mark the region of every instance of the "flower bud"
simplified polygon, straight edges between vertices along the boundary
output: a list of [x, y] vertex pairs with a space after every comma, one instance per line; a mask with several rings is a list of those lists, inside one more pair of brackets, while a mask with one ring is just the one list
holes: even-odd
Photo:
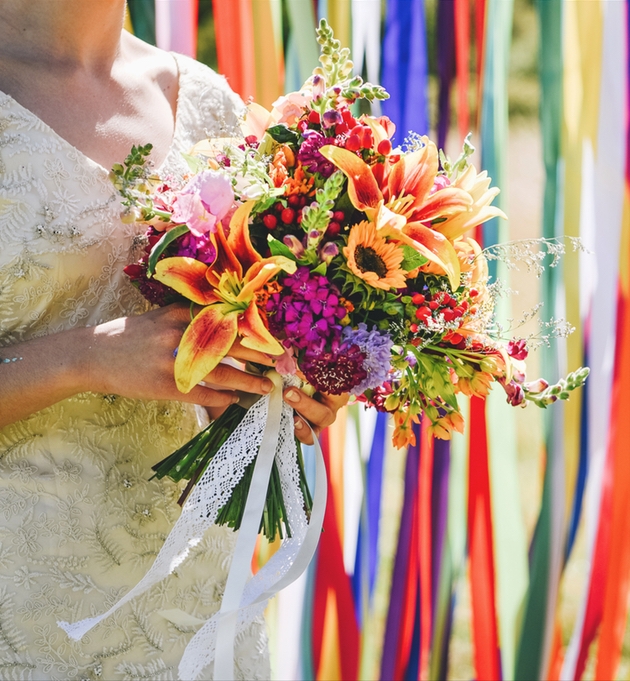
[[324, 244], [320, 250], [320, 259], [328, 265], [334, 257], [339, 254], [339, 249], [336, 243], [329, 241]]
[[298, 238], [293, 235], [285, 235], [283, 239], [283, 243], [287, 246], [296, 257], [299, 258], [304, 254], [304, 247], [302, 243]]
[[313, 98], [317, 100], [324, 94], [326, 87], [326, 82], [325, 78], [321, 75], [315, 74], [312, 79], [312, 83], [313, 87], [312, 90], [313, 94]]
[[121, 222], [128, 224], [136, 222], [141, 220], [142, 216], [140, 210], [135, 207], [128, 207], [121, 215]]
[[392, 393], [385, 400], [384, 406], [387, 411], [391, 412], [396, 411], [399, 405], [401, 400], [399, 395]]
[[535, 394], [543, 392], [549, 385], [547, 381], [541, 378], [524, 384], [524, 388], [526, 392]]
[[524, 391], [521, 385], [518, 384], [512, 381], [503, 386], [506, 392], [507, 398], [508, 403], [513, 406], [517, 406], [521, 405], [525, 397]]
[[341, 115], [338, 111], [334, 110], [329, 110], [324, 113], [322, 117], [322, 124], [325, 129], [330, 128], [342, 123], [343, 119]]

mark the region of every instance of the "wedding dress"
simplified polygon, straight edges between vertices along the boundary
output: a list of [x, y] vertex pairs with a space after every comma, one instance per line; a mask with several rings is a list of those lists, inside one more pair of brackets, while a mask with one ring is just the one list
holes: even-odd
[[[204, 620], [218, 610], [236, 534], [228, 529], [214, 527], [174, 574], [100, 624], [79, 642], [72, 642], [57, 625], [57, 620], [74, 621], [101, 613], [138, 582], [150, 566], [178, 516], [179, 487], [167, 480], [150, 482], [151, 466], [199, 431], [196, 409], [184, 403], [129, 400], [117, 395], [79, 394], [0, 430], [0, 679], [104, 679], [175, 679], [181, 654], [195, 630], [184, 615]], [[105, 169], [74, 148], [38, 118], [7, 95], [0, 93], [0, 357], [15, 356], [9, 346], [21, 341], [146, 311], [146, 304], [121, 271], [143, 249], [142, 225], [121, 223], [119, 201]], [[188, 170], [181, 154], [202, 138], [231, 132], [239, 102], [219, 75], [194, 61], [176, 54], [180, 76], [174, 140], [159, 172], [179, 177]], [[239, 636], [236, 646], [235, 674], [244, 679], [268, 678], [269, 668], [264, 622], [258, 620]], [[181, 611], [174, 624], [161, 613], [169, 610]]]

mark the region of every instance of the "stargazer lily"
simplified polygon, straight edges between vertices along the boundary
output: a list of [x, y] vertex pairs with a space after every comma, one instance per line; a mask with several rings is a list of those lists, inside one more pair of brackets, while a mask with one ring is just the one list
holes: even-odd
[[240, 206], [231, 218], [229, 236], [225, 235], [222, 225], [218, 224], [214, 238], [217, 254], [215, 261], [209, 266], [190, 257], [172, 257], [161, 260], [156, 264], [155, 278], [203, 308], [194, 318], [184, 333], [179, 346], [175, 363], [175, 377], [178, 389], [186, 394], [218, 365], [227, 354], [235, 340], [240, 336], [242, 346], [279, 357], [285, 350], [267, 329], [256, 303], [256, 294], [268, 281], [282, 270], [293, 273], [297, 264], [283, 256], [262, 258], [253, 247], [249, 235], [248, 218], [254, 202], [250, 201]]
[[448, 276], [452, 289], [456, 290], [460, 283], [460, 265], [454, 248], [448, 238], [425, 224], [434, 220], [447, 218], [469, 210], [473, 203], [472, 196], [462, 188], [447, 186], [435, 190], [435, 181], [438, 171], [438, 155], [436, 147], [428, 138], [424, 138], [424, 146], [416, 151], [402, 155], [397, 162], [370, 166], [354, 153], [342, 148], [330, 145], [319, 149], [320, 153], [344, 173], [348, 179], [348, 195], [354, 207], [365, 213], [383, 235], [391, 236], [411, 246], [441, 269]]

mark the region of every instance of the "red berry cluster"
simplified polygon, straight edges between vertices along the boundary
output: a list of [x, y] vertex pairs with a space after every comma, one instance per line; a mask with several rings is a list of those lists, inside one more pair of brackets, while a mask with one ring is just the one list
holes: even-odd
[[[413, 294], [412, 299], [412, 303], [416, 306], [415, 317], [421, 323], [426, 325], [429, 318], [434, 318], [441, 314], [445, 322], [452, 322], [462, 317], [469, 310], [469, 303], [465, 300], [459, 303], [456, 298], [452, 296], [447, 292], [441, 291], [432, 296], [430, 293], [425, 294], [417, 293]], [[410, 327], [411, 333], [416, 333], [420, 326], [416, 323], [411, 323]]]
[[288, 197], [286, 201], [286, 207], [283, 202], [279, 201], [262, 214], [262, 221], [266, 228], [270, 230], [274, 229], [280, 224], [288, 227], [301, 224], [302, 216], [301, 209], [306, 205], [307, 201], [306, 195], [293, 194]]
[[334, 238], [339, 234], [341, 230], [342, 224], [345, 218], [345, 215], [343, 211], [338, 210], [333, 212], [333, 216], [328, 226], [326, 233], [326, 238]]

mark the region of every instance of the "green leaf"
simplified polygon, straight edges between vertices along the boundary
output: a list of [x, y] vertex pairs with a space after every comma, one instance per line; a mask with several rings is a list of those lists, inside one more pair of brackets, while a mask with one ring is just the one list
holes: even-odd
[[149, 277], [153, 275], [159, 257], [174, 240], [187, 233], [189, 229], [187, 225], [183, 224], [175, 227], [170, 230], [165, 232], [158, 242], [154, 246], [151, 251], [148, 262], [148, 271]]
[[412, 247], [407, 245], [402, 245], [404, 256], [401, 266], [405, 271], [411, 271], [427, 263], [428, 259], [422, 255]]
[[284, 256], [294, 261], [297, 261], [295, 254], [282, 242], [274, 238], [270, 233], [267, 237], [270, 249], [272, 255], [276, 256], [277, 255]]
[[387, 303], [383, 306], [383, 310], [386, 314], [394, 316], [395, 315], [404, 315], [404, 306], [399, 303]]
[[284, 125], [278, 124], [267, 129], [267, 133], [276, 141], [282, 144], [297, 144], [299, 140], [298, 134], [292, 131]]
[[312, 273], [320, 275], [326, 275], [327, 271], [327, 265], [325, 262], [321, 262], [316, 268], [312, 270]]
[[182, 152], [181, 154], [184, 159], [193, 173], [198, 174], [208, 166], [201, 158]]
[[254, 206], [252, 210], [252, 215], [257, 215], [264, 212], [270, 208], [275, 204], [279, 202], [283, 203], [284, 206], [287, 203], [277, 196], [272, 195], [265, 197], [261, 198]]

